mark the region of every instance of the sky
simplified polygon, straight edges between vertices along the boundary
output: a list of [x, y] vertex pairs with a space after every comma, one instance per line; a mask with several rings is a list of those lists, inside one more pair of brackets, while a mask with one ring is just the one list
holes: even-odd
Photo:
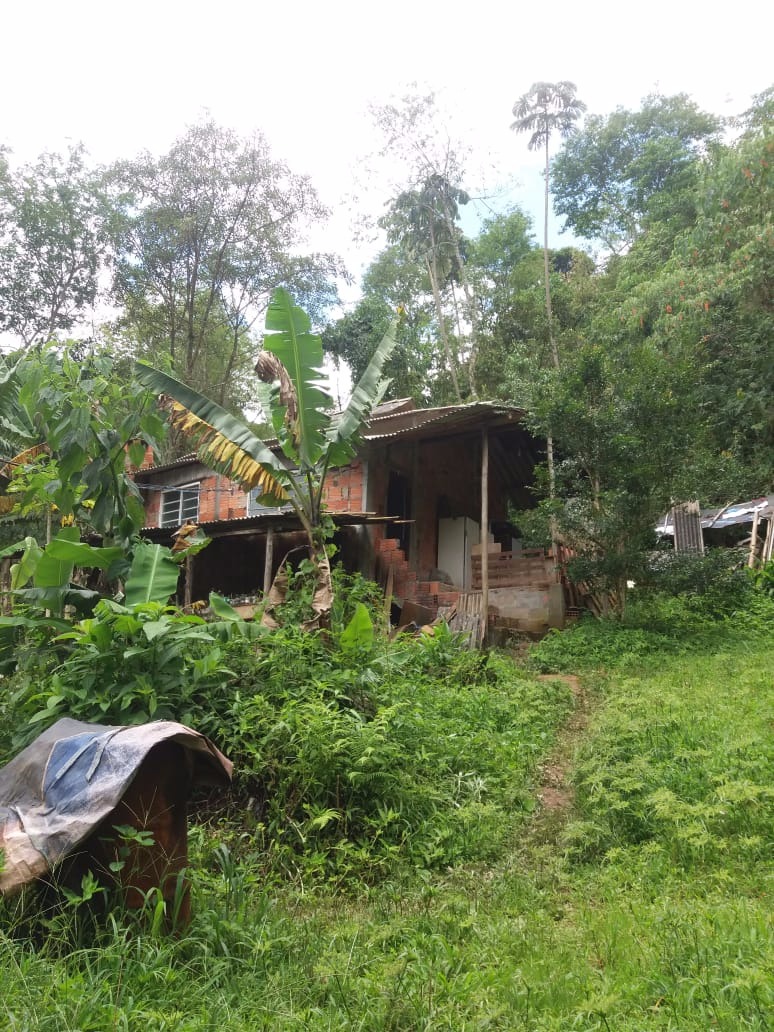
[[[536, 4], [483, 0], [472, 3], [393, 0], [387, 4], [337, 0], [285, 3], [181, 0], [58, 0], [5, 0], [2, 13], [3, 41], [0, 63], [0, 139], [20, 162], [82, 140], [96, 163], [135, 155], [145, 149], [161, 154], [188, 126], [206, 114], [246, 135], [259, 128], [294, 171], [307, 173], [334, 214], [325, 237], [356, 277], [374, 250], [353, 243], [351, 194], [358, 179], [360, 201], [377, 214], [387, 200], [388, 179], [400, 180], [401, 166], [396, 162], [385, 180], [363, 176], [361, 160], [377, 143], [367, 105], [383, 103], [415, 82], [434, 88], [450, 115], [450, 134], [470, 144], [469, 177], [477, 189], [484, 180], [495, 208], [516, 200], [540, 224], [542, 185], [539, 157], [527, 152], [526, 139], [509, 131], [513, 103], [535, 80], [572, 80], [591, 112], [606, 113], [618, 106], [635, 107], [648, 92], [688, 92], [700, 106], [719, 114], [737, 114], [774, 81], [771, 42], [774, 35], [774, 4], [753, 0], [735, 7], [691, 0], [653, 0], [637, 6], [598, 0]], [[496, 189], [509, 178], [518, 184], [506, 195]], [[567, 243], [556, 224], [551, 232], [555, 243]]]

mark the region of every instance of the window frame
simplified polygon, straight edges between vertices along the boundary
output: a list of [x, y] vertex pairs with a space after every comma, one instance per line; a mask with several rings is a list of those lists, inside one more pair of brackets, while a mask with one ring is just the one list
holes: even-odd
[[[159, 527], [163, 528], [176, 527], [180, 526], [187, 522], [197, 522], [199, 518], [200, 504], [201, 481], [197, 481], [166, 488], [162, 491], [159, 509]], [[184, 509], [184, 493], [195, 491], [196, 506], [194, 514], [185, 514]], [[167, 519], [165, 513], [165, 504], [170, 501], [173, 495], [178, 495], [177, 516], [171, 519]]]
[[292, 511], [292, 505], [289, 501], [277, 506], [266, 506], [257, 502], [257, 498], [262, 492], [262, 488], [256, 487], [245, 493], [246, 499], [246, 506], [245, 510], [248, 517], [254, 516], [279, 514], [285, 512]]

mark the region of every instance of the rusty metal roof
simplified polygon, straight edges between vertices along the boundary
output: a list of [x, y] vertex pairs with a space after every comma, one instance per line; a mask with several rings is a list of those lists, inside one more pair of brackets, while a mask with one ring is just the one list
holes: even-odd
[[476, 401], [471, 403], [424, 409], [404, 410], [394, 413], [377, 414], [371, 418], [361, 436], [368, 441], [399, 437], [415, 437], [424, 435], [427, 431], [444, 433], [461, 432], [485, 425], [497, 424], [502, 425], [518, 422], [524, 415], [523, 409], [501, 403]]
[[[270, 529], [292, 532], [303, 530], [302, 524], [294, 512], [289, 510], [274, 512], [204, 521], [200, 521], [197, 525], [211, 537], [239, 530], [244, 533], [260, 533]], [[411, 522], [398, 517], [377, 515], [373, 512], [336, 512], [326, 511], [326, 517], [330, 517], [336, 526], [357, 526], [366, 524]], [[147, 526], [142, 529], [142, 534], [152, 541], [165, 540], [172, 537], [178, 528], [174, 526]]]
[[138, 468], [135, 473], [135, 478], [150, 473], [162, 472], [171, 469], [177, 468], [186, 465], [200, 462], [196, 452], [190, 452], [176, 459], [168, 462], [145, 466]]
[[[478, 401], [469, 403], [431, 408], [415, 408], [411, 399], [400, 399], [393, 402], [387, 402], [377, 407], [361, 433], [361, 437], [368, 442], [400, 437], [415, 438], [429, 433], [446, 434], [462, 432], [486, 425], [504, 425], [517, 423], [525, 414], [523, 409], [503, 403]], [[200, 461], [194, 451], [173, 461], [140, 469], [135, 476], [164, 471], [195, 463]], [[268, 447], [278, 447], [277, 440], [265, 440]]]

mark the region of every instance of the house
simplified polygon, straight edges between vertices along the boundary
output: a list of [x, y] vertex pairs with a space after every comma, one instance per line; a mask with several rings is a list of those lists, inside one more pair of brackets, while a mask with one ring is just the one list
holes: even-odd
[[[481, 402], [418, 410], [409, 399], [379, 405], [364, 429], [356, 458], [348, 466], [329, 472], [324, 499], [337, 527], [336, 542], [344, 565], [380, 581], [405, 613], [415, 612], [424, 620], [467, 596], [483, 597], [492, 623], [536, 632], [563, 622], [563, 592], [552, 560], [541, 551], [525, 550], [509, 513], [533, 504], [530, 489], [544, 446], [526, 430], [521, 409], [499, 403]], [[233, 597], [267, 589], [280, 562], [290, 549], [306, 541], [292, 510], [263, 508], [254, 497], [188, 455], [174, 462], [140, 469], [135, 476], [146, 502], [147, 538], [166, 542], [183, 522], [196, 522], [213, 543], [197, 556], [186, 594], [190, 598], [206, 597], [210, 589]], [[480, 532], [483, 525], [488, 527], [486, 561]]]

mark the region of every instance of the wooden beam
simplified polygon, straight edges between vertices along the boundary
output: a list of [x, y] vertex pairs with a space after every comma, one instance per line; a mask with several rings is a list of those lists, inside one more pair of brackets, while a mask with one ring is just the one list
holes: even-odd
[[263, 586], [264, 595], [268, 595], [271, 588], [272, 581], [274, 543], [274, 531], [272, 527], [267, 530], [266, 541]]
[[748, 560], [748, 567], [752, 569], [756, 566], [757, 554], [758, 526], [759, 524], [759, 510], [756, 509], [753, 516], [753, 522], [750, 546], [750, 550]]
[[481, 573], [482, 601], [482, 642], [486, 643], [488, 628], [489, 594], [489, 551], [488, 547], [489, 505], [489, 436], [488, 427], [485, 426], [482, 431], [481, 496], [481, 540], [482, 556]]

